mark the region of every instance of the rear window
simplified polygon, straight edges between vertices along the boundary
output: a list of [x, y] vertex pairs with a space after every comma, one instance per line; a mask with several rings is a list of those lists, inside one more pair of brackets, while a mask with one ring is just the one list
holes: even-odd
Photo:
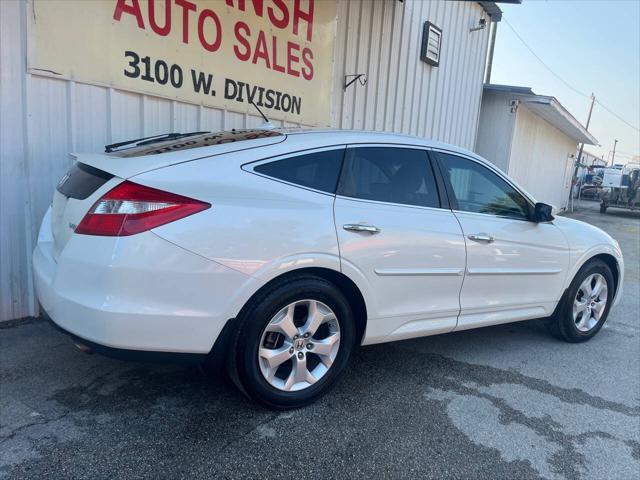
[[76, 162], [60, 181], [56, 187], [59, 192], [67, 197], [80, 200], [84, 200], [90, 196], [99, 188], [114, 176], [106, 172], [82, 163]]
[[300, 155], [259, 165], [253, 168], [255, 172], [298, 185], [330, 193], [335, 193], [344, 154], [344, 148]]

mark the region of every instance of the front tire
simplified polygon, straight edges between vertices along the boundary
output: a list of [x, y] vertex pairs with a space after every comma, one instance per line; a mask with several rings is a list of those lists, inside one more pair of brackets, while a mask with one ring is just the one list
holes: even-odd
[[240, 314], [239, 327], [233, 352], [235, 377], [241, 388], [252, 398], [266, 407], [281, 410], [302, 407], [314, 401], [329, 390], [347, 365], [355, 341], [355, 329], [352, 312], [348, 301], [334, 285], [324, 279], [313, 276], [300, 276], [274, 285], [250, 301]]
[[595, 336], [605, 323], [613, 300], [615, 287], [613, 275], [609, 266], [602, 261], [596, 259], [585, 264], [577, 273], [562, 299], [554, 315], [547, 322], [547, 327], [554, 336], [571, 343], [585, 342]]

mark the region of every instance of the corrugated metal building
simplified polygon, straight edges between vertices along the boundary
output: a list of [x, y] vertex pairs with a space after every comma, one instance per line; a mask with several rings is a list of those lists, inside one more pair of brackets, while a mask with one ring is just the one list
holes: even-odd
[[500, 85], [485, 85], [484, 89], [478, 133], [475, 151], [493, 163], [524, 187], [539, 201], [551, 204], [562, 210], [566, 208], [569, 200], [571, 184], [574, 172], [576, 146], [579, 142], [593, 145], [597, 144], [597, 140], [553, 97], [534, 94], [530, 88]]
[[[49, 204], [55, 184], [70, 166], [69, 152], [102, 151], [106, 143], [167, 132], [226, 129], [258, 126], [263, 122], [258, 116], [202, 106], [114, 88], [37, 74], [28, 68], [29, 20], [35, 21], [34, 2], [26, 0], [2, 0], [0, 6], [0, 321], [38, 314], [31, 277], [30, 257], [41, 219]], [[407, 133], [440, 140], [472, 149], [475, 145], [490, 22], [500, 20], [500, 11], [494, 2], [453, 1], [337, 0], [333, 60], [331, 102], [331, 127], [378, 130]], [[442, 30], [437, 66], [421, 61], [421, 46], [424, 24], [428, 21]], [[356, 82], [344, 90], [345, 76], [364, 73], [369, 81], [364, 85]]]

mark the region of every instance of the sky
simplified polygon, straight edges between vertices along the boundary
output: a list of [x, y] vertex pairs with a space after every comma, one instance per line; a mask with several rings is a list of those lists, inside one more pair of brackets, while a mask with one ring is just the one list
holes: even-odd
[[[618, 139], [615, 163], [626, 163], [634, 155], [640, 155], [640, 77], [640, 0], [524, 0], [521, 5], [498, 4], [503, 11], [503, 20], [498, 25], [491, 83], [531, 87], [535, 93], [554, 96], [584, 125], [587, 119], [590, 102], [589, 95], [593, 92], [597, 100], [635, 127], [628, 126], [595, 103], [589, 130], [602, 146], [585, 145], [585, 150], [610, 159], [614, 139]], [[527, 44], [561, 80], [544, 67], [516, 36], [514, 29]]]

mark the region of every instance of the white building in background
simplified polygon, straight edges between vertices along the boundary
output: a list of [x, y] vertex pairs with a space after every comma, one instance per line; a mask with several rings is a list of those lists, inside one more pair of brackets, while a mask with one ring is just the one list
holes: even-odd
[[[606, 166], [607, 163], [605, 159], [589, 152], [585, 150], [583, 150], [582, 156], [580, 160], [581, 164], [586, 167], [591, 167]], [[576, 159], [577, 157], [579, 152], [576, 152]]]
[[574, 170], [577, 144], [583, 142], [588, 145], [596, 145], [597, 141], [554, 97], [534, 94], [530, 88], [490, 84], [484, 86], [483, 97], [475, 151], [492, 162], [519, 183], [539, 201], [551, 204], [561, 209], [565, 209], [568, 203]]
[[[223, 0], [212, 2], [194, 0], [196, 11], [184, 10], [184, 3], [123, 0], [63, 2], [55, 0], [1, 0], [0, 5], [0, 321], [38, 314], [32, 285], [30, 259], [39, 224], [58, 181], [70, 166], [69, 152], [100, 152], [109, 143], [163, 133], [257, 127], [263, 122], [247, 99], [251, 96], [275, 125], [313, 125], [398, 132], [436, 139], [472, 149], [475, 143], [491, 22], [499, 21], [501, 13], [495, 2], [394, 0], [305, 0], [293, 2]], [[503, 0], [515, 4], [522, 0]]]

